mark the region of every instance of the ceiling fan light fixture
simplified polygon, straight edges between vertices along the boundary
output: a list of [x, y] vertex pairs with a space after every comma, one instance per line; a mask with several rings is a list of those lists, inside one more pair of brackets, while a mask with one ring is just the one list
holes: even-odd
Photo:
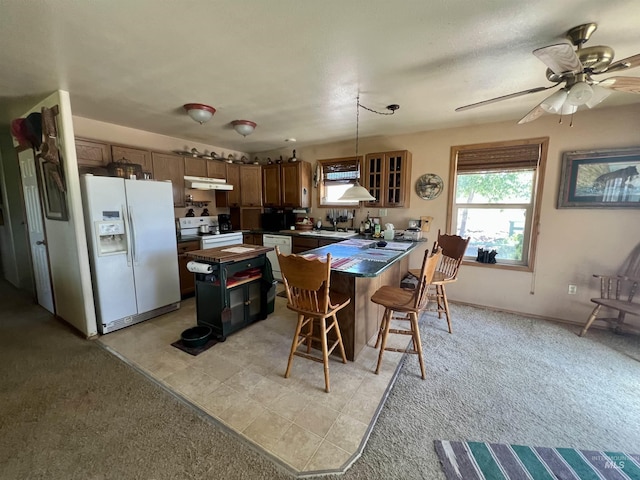
[[578, 105], [573, 105], [566, 102], [565, 103], [562, 107], [561, 111], [557, 113], [563, 116], [569, 115], [573, 115], [578, 109]]
[[585, 104], [591, 99], [593, 95], [593, 91], [591, 86], [585, 82], [578, 82], [571, 87], [567, 95], [566, 101], [569, 105], [580, 106]]
[[187, 103], [183, 107], [191, 118], [202, 125], [211, 119], [215, 113], [217, 109], [208, 105], [197, 103]]
[[553, 114], [560, 114], [562, 110], [568, 95], [566, 90], [564, 88], [557, 91], [553, 94], [545, 99], [540, 105], [540, 106], [545, 112]]
[[235, 120], [231, 122], [231, 123], [236, 132], [245, 137], [253, 132], [257, 125], [256, 123], [248, 120]]
[[585, 104], [588, 108], [592, 108], [600, 103], [608, 97], [613, 91], [609, 89], [597, 86], [598, 85], [592, 85], [593, 95]]

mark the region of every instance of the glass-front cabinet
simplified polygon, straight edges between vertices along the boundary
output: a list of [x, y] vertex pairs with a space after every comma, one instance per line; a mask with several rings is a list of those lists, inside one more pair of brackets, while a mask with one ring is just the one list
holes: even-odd
[[409, 184], [411, 172], [411, 153], [404, 150], [369, 154], [365, 156], [364, 183], [370, 194], [375, 197], [376, 201], [366, 202], [367, 207], [409, 207]]

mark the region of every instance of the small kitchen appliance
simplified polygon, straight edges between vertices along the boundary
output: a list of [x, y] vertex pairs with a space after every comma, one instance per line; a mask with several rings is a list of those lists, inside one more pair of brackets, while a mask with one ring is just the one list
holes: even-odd
[[232, 230], [233, 230], [232, 224], [231, 221], [231, 216], [227, 214], [219, 214], [217, 217], [220, 232], [228, 232]]

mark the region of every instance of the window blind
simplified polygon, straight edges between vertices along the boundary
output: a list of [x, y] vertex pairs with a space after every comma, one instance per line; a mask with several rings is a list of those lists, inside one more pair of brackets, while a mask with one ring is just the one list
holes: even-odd
[[348, 159], [321, 161], [323, 182], [326, 184], [347, 183], [352, 183], [359, 178], [360, 169], [359, 160], [356, 158], [348, 158]]
[[466, 172], [472, 172], [530, 168], [536, 168], [539, 162], [541, 153], [541, 145], [537, 143], [533, 144], [518, 145], [477, 149], [461, 150], [457, 151], [457, 170], [459, 173]]

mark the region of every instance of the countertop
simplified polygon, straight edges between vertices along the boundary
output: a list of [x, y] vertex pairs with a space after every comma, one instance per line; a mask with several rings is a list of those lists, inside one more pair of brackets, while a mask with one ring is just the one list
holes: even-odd
[[[388, 242], [386, 247], [376, 247], [376, 239], [355, 239], [355, 241], [346, 240], [308, 251], [303, 254], [308, 257], [312, 255], [319, 258], [325, 258], [329, 252], [332, 257], [332, 271], [348, 275], [360, 277], [374, 277], [379, 275], [400, 259], [410, 254], [413, 249], [417, 246], [419, 242]], [[388, 247], [401, 248], [397, 250]]]
[[[242, 233], [253, 234], [264, 234], [277, 235], [307, 238], [324, 239], [333, 239], [337, 241], [341, 241], [347, 239], [365, 239], [373, 241], [383, 240], [383, 238], [373, 238], [371, 235], [367, 236], [358, 234], [354, 236], [347, 237], [331, 236], [333, 230], [327, 230], [323, 229], [319, 231], [315, 230], [308, 231], [300, 230], [291, 230], [269, 231], [255, 229], [251, 230], [243, 230]], [[415, 241], [405, 240], [400, 236], [398, 236], [392, 241], [397, 242], [406, 242], [415, 243]], [[426, 237], [417, 242], [424, 242], [428, 240]], [[337, 232], [339, 234], [345, 232]]]

